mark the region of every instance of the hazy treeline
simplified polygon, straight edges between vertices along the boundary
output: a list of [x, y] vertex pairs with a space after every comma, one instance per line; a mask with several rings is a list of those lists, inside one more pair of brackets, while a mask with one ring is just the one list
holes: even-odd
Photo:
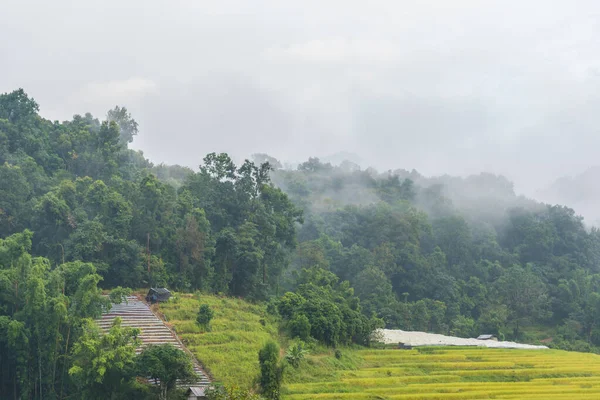
[[0, 96], [0, 356], [2, 393], [20, 393], [29, 398], [57, 398], [61, 392], [86, 393], [96, 376], [78, 376], [76, 341], [96, 337], [86, 329], [87, 319], [97, 316], [103, 304], [97, 288], [166, 286], [183, 291], [203, 290], [267, 302], [272, 315], [279, 315], [288, 334], [334, 346], [347, 343], [369, 344], [369, 333], [378, 326], [434, 331], [466, 336], [487, 333], [525, 339], [529, 326], [551, 327], [556, 345], [588, 350], [600, 344], [600, 235], [596, 229], [586, 230], [581, 219], [570, 208], [544, 205], [515, 195], [510, 181], [487, 173], [467, 178], [425, 178], [416, 172], [363, 170], [349, 161], [335, 167], [312, 158], [293, 169], [283, 169], [281, 163], [268, 155], [254, 155], [254, 160], [235, 165], [227, 154], [206, 154], [197, 171], [178, 166], [154, 165], [127, 146], [139, 132], [137, 123], [125, 108], [114, 107], [102, 121], [88, 114], [62, 122], [44, 120], [38, 114], [38, 105], [20, 89]]
[[[127, 145], [137, 132], [137, 124], [125, 109], [117, 108], [109, 112], [107, 120], [101, 122], [88, 114], [63, 123], [47, 121], [37, 116], [37, 104], [20, 90], [0, 96], [0, 235], [5, 236], [27, 229], [33, 230], [32, 249], [34, 254], [48, 258], [54, 265], [76, 260], [93, 263], [103, 278], [101, 285], [138, 287], [167, 284], [179, 290], [210, 290], [229, 294], [264, 298], [277, 281], [295, 245], [295, 223], [301, 220], [301, 213], [280, 190], [271, 185], [267, 165], [256, 165], [249, 161], [237, 166], [225, 155], [209, 154], [197, 174], [180, 167], [152, 166], [141, 153], [128, 149]], [[163, 181], [176, 183], [177, 187]]]
[[100, 288], [164, 286], [179, 290], [201, 290], [260, 299], [277, 292], [279, 276], [286, 267], [296, 243], [296, 223], [302, 221], [301, 213], [280, 190], [270, 185], [268, 165], [256, 165], [248, 161], [236, 167], [226, 155], [208, 154], [198, 173], [177, 167], [153, 166], [139, 153], [127, 148], [137, 132], [137, 124], [125, 108], [116, 107], [101, 121], [88, 114], [61, 123], [45, 120], [38, 115], [38, 104], [20, 89], [0, 96], [0, 372], [0, 397], [42, 399], [65, 398], [129, 398], [146, 393], [132, 381], [138, 371], [133, 350], [135, 332], [116, 327], [110, 339], [101, 339], [89, 318], [96, 318], [107, 304], [100, 296]]
[[[311, 158], [294, 170], [276, 169], [272, 178], [304, 212], [305, 222], [298, 231], [299, 243], [293, 267], [299, 269], [316, 265], [333, 272], [343, 280], [348, 280], [360, 298], [364, 312], [383, 318], [388, 327], [434, 331], [464, 336], [490, 333], [509, 338], [526, 339], [522, 325], [541, 325], [554, 327], [554, 345], [584, 349], [600, 344], [600, 337], [596, 332], [600, 307], [598, 292], [600, 257], [600, 235], [597, 229], [587, 230], [580, 217], [567, 207], [546, 205], [515, 195], [512, 184], [503, 177], [486, 173], [462, 179], [448, 176], [426, 178], [414, 171], [397, 170], [380, 173], [372, 169], [363, 170], [348, 161], [336, 167]], [[257, 155], [256, 159], [265, 159], [266, 155]]]

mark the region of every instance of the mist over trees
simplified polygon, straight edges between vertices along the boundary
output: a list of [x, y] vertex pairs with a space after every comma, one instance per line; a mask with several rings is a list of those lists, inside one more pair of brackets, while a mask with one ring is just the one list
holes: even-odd
[[298, 230], [299, 246], [287, 279], [292, 288], [297, 280], [295, 271], [316, 266], [334, 273], [342, 280], [348, 280], [361, 300], [363, 312], [383, 319], [387, 327], [448, 333], [469, 337], [484, 332], [516, 339], [526, 339], [522, 325], [540, 324], [561, 327], [556, 342], [566, 337], [585, 339], [578, 346], [585, 349], [600, 342], [589, 335], [591, 322], [585, 315], [591, 311], [600, 263], [599, 231], [585, 228], [582, 219], [571, 208], [542, 204], [515, 194], [512, 184], [503, 177], [485, 173], [464, 178], [446, 176], [427, 178], [414, 171], [397, 170], [380, 173], [372, 169], [363, 170], [349, 161], [336, 166], [312, 158], [294, 170], [275, 170], [272, 178], [304, 212], [305, 223]]
[[[154, 165], [140, 152], [127, 148], [140, 128], [125, 107], [114, 107], [103, 122], [88, 113], [63, 122], [45, 120], [38, 115], [39, 105], [22, 90], [0, 95], [0, 369], [0, 393], [32, 398], [61, 398], [63, 393], [88, 393], [94, 371], [80, 372], [88, 357], [79, 341], [83, 338], [105, 345], [88, 325], [106, 305], [99, 288], [166, 286], [181, 291], [203, 291], [268, 302], [269, 311], [281, 319], [281, 326], [291, 336], [335, 346], [353, 343], [369, 345], [371, 331], [379, 326], [471, 336], [488, 332], [501, 337], [528, 340], [528, 326], [551, 327], [555, 346], [595, 351], [600, 344], [600, 233], [596, 228], [587, 229], [573, 209], [558, 205], [548, 205], [515, 195], [512, 184], [503, 177], [485, 173], [465, 178], [447, 176], [427, 178], [414, 171], [366, 171], [350, 160], [335, 166], [313, 157], [292, 169], [267, 154], [257, 154], [237, 166], [227, 154], [207, 153], [196, 170], [180, 166]], [[132, 343], [131, 333], [114, 330], [113, 334], [124, 347]], [[129, 358], [120, 373], [133, 378]], [[105, 390], [119, 391], [115, 382], [106, 381]]]

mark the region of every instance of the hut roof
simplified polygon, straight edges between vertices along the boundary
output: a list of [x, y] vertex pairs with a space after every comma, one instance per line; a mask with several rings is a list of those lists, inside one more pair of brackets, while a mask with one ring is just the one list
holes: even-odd
[[158, 301], [166, 301], [171, 297], [171, 293], [168, 289], [164, 288], [151, 288], [148, 293], [145, 300], [149, 301], [153, 298]]
[[189, 387], [187, 394], [189, 397], [189, 394], [193, 394], [194, 396], [201, 397], [206, 395], [206, 391], [207, 387], [203, 387]]
[[150, 293], [154, 293], [158, 295], [169, 295], [171, 294], [169, 290], [165, 288], [151, 288], [149, 292]]

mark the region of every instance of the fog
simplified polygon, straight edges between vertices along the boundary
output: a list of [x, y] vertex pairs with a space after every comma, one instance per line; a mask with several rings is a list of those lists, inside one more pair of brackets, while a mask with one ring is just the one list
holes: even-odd
[[293, 164], [312, 156], [326, 157], [341, 152], [359, 155], [363, 167], [373, 166], [382, 171], [399, 168], [414, 169], [427, 176], [447, 174], [464, 176], [484, 171], [504, 175], [514, 182], [517, 193], [538, 194], [560, 176], [575, 176], [598, 163], [597, 111], [600, 107], [599, 3], [595, 1], [444, 1], [322, 1], [284, 2], [272, 0], [242, 1], [142, 0], [34, 1], [0, 1], [0, 93], [22, 87], [41, 104], [41, 115], [60, 121], [88, 111], [101, 117], [116, 104], [127, 106], [140, 125], [140, 133], [132, 145], [155, 162], [177, 163], [196, 168], [205, 153], [226, 151], [238, 159], [261, 151]]

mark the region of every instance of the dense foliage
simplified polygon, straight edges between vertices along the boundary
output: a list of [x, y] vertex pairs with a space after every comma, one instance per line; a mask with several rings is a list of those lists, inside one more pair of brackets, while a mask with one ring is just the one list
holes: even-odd
[[[140, 128], [126, 108], [117, 106], [101, 121], [88, 114], [62, 122], [46, 120], [38, 115], [39, 105], [21, 89], [0, 96], [0, 391], [28, 398], [56, 398], [67, 392], [84, 393], [94, 372], [77, 370], [89, 356], [79, 340], [104, 346], [88, 326], [87, 319], [97, 317], [106, 303], [98, 288], [166, 286], [182, 291], [199, 291], [242, 297], [255, 301], [269, 300], [270, 311], [280, 316], [288, 333], [305, 341], [316, 340], [331, 346], [351, 343], [368, 344], [371, 331], [378, 326], [441, 332], [464, 336], [488, 333], [525, 340], [531, 327], [550, 327], [556, 346], [590, 351], [600, 344], [600, 231], [587, 228], [571, 208], [541, 204], [515, 195], [507, 179], [488, 174], [462, 178], [443, 177], [426, 178], [414, 171], [397, 170], [381, 173], [346, 162], [336, 167], [313, 158], [293, 169], [283, 169], [280, 162], [263, 153], [236, 166], [227, 154], [208, 153], [197, 171], [178, 166], [153, 165], [139, 152], [128, 148]], [[118, 288], [112, 298], [124, 299], [128, 291]], [[124, 362], [122, 374], [132, 374]]]
[[354, 343], [368, 345], [371, 334], [380, 325], [378, 320], [374, 318], [370, 319], [361, 312], [360, 301], [354, 294], [347, 281], [339, 283], [337, 275], [317, 267], [309, 269], [304, 269], [298, 280], [299, 284], [295, 292], [287, 292], [277, 303], [279, 313], [286, 322], [292, 337], [298, 337], [304, 340], [311, 337], [331, 346]]
[[515, 195], [511, 184], [502, 177], [486, 174], [464, 178], [426, 178], [413, 171], [399, 170], [382, 174], [347, 163], [337, 167], [312, 159], [293, 170], [275, 170], [273, 179], [304, 210], [305, 222], [298, 233], [299, 245], [287, 283], [289, 288], [300, 288], [298, 279], [303, 269], [316, 267], [333, 272], [342, 280], [348, 280], [361, 301], [363, 313], [383, 318], [387, 327], [438, 332], [466, 336], [488, 333], [519, 339], [527, 339], [523, 326], [559, 326], [554, 332], [554, 344], [574, 346], [583, 350], [600, 344], [597, 294], [600, 280], [600, 232], [595, 228], [588, 229], [571, 208], [541, 204]]
[[[92, 262], [103, 279], [102, 286], [141, 287], [151, 285], [165, 285], [182, 290], [199, 289], [262, 299], [276, 291], [279, 277], [289, 261], [289, 255], [295, 244], [295, 223], [301, 221], [301, 213], [282, 192], [270, 183], [268, 163], [257, 165], [248, 161], [237, 167], [226, 154], [208, 154], [198, 172], [178, 174], [181, 169], [160, 166], [156, 169], [138, 152], [128, 149], [127, 145], [137, 133], [138, 126], [126, 109], [118, 107], [109, 111], [106, 121], [102, 122], [87, 114], [62, 123], [47, 121], [37, 115], [38, 105], [21, 90], [0, 96], [0, 233], [2, 237], [28, 229], [33, 231], [33, 253], [45, 257], [54, 265], [77, 261]], [[178, 188], [158, 180], [157, 175], [167, 178], [180, 177]]]
[[100, 294], [97, 284], [101, 279], [93, 265], [79, 261], [66, 263], [53, 268], [48, 259], [30, 256], [32, 232], [26, 231], [0, 240], [0, 368], [0, 397], [47, 399], [56, 398], [69, 391], [72, 383], [68, 373], [74, 358], [78, 357], [81, 338], [85, 338], [85, 332], [91, 318], [99, 316], [107, 301]]

